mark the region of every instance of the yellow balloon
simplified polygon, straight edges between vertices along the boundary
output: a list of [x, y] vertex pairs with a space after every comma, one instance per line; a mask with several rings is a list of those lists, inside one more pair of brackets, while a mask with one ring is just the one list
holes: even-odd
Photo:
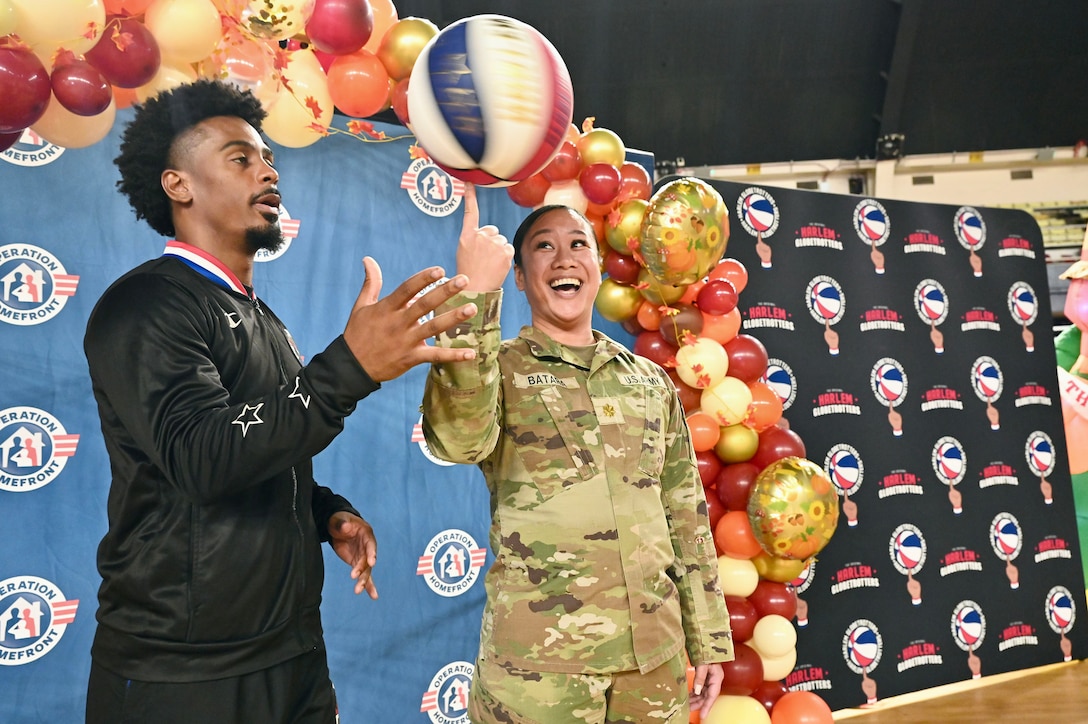
[[703, 724], [771, 724], [771, 718], [763, 704], [751, 696], [726, 695], [722, 694], [716, 699], [706, 717], [701, 720]]
[[[620, 204], [615, 211], [605, 217], [605, 239], [609, 246], [617, 252], [626, 255], [631, 255], [638, 246], [641, 230], [641, 226], [648, 202], [641, 199], [631, 199]], [[633, 240], [634, 248], [629, 244], [629, 240]]]
[[815, 463], [800, 457], [790, 456], [773, 462], [760, 472], [752, 486], [747, 510], [754, 534], [764, 551], [773, 556], [801, 561], [807, 560], [818, 553], [830, 540], [837, 526], [839, 514], [839, 497], [822, 468]]
[[763, 664], [764, 676], [764, 681], [779, 681], [785, 679], [792, 671], [796, 664], [797, 656], [796, 648], [791, 648], [788, 652], [780, 656], [771, 657], [759, 654], [761, 660]]
[[312, 14], [314, 7], [314, 0], [249, 0], [244, 3], [238, 15], [242, 29], [255, 37], [270, 40], [284, 40], [303, 33], [306, 25]]
[[670, 182], [658, 190], [650, 199], [642, 224], [640, 238], [640, 250], [647, 267], [655, 278], [668, 284], [690, 284], [704, 277], [721, 259], [726, 249], [729, 236], [729, 212], [722, 197], [710, 184], [692, 177], [684, 177]]
[[[675, 285], [663, 283], [653, 277], [645, 267], [640, 270], [637, 284], [644, 298], [658, 306], [669, 305], [679, 300], [685, 292], [688, 285]], [[578, 183], [574, 181], [564, 183]]]
[[15, 6], [12, 4], [12, 0], [0, 0], [0, 37], [14, 33], [18, 23], [18, 17]]
[[408, 17], [396, 21], [386, 32], [382, 39], [376, 54], [393, 80], [400, 80], [409, 76], [420, 53], [427, 44], [438, 32], [438, 28], [431, 20], [415, 17]]
[[725, 376], [717, 384], [704, 390], [701, 396], [701, 410], [718, 420], [719, 425], [728, 426], [741, 423], [747, 415], [748, 408], [752, 401], [751, 389], [740, 379], [733, 377]]
[[116, 104], [112, 99], [107, 109], [94, 116], [80, 116], [69, 111], [52, 96], [50, 102], [41, 118], [30, 129], [49, 142], [67, 149], [83, 148], [94, 144], [105, 138], [113, 127], [116, 115]]
[[721, 587], [724, 595], [728, 595], [746, 597], [753, 593], [759, 583], [759, 575], [751, 560], [734, 558], [726, 555], [720, 555], [718, 559], [719, 578]]
[[605, 128], [595, 128], [581, 135], [576, 143], [584, 167], [594, 163], [606, 163], [618, 169], [622, 168], [626, 155], [626, 150], [623, 143], [617, 133]]
[[759, 441], [758, 433], [741, 423], [721, 427], [720, 437], [714, 448], [716, 456], [725, 464], [744, 462], [750, 460], [756, 453]]
[[268, 115], [263, 124], [263, 130], [271, 140], [283, 146], [297, 148], [311, 145], [323, 137], [332, 119], [334, 106], [328, 89], [326, 76], [314, 52], [308, 48], [290, 52], [288, 63], [282, 74], [287, 82], [279, 91], [268, 110]]
[[135, 94], [138, 101], [142, 103], [162, 92], [196, 80], [198, 76], [193, 68], [187, 64], [168, 65], [161, 63], [154, 77], [146, 84], [135, 89]]
[[790, 620], [778, 614], [767, 614], [759, 618], [754, 628], [752, 637], [748, 643], [760, 656], [773, 658], [787, 655], [796, 646], [797, 638], [796, 630]]
[[807, 565], [807, 561], [775, 557], [763, 552], [751, 560], [760, 578], [776, 582], [785, 583], [792, 581], [798, 577]]
[[104, 28], [106, 14], [103, 0], [6, 0], [14, 9], [16, 31], [22, 41], [31, 47], [32, 51], [42, 59], [47, 69], [52, 69], [51, 58], [54, 51], [62, 47], [77, 54], [83, 54], [92, 48], [98, 41]]
[[144, 24], [156, 40], [163, 58], [174, 64], [198, 62], [213, 52], [221, 36], [221, 26], [219, 12], [210, 0], [155, 0], [145, 11]]
[[725, 378], [728, 368], [728, 356], [721, 344], [714, 340], [704, 337], [698, 337], [694, 343], [681, 345], [676, 355], [677, 372], [683, 382], [696, 389], [704, 389], [715, 386]]
[[610, 321], [619, 323], [630, 319], [635, 316], [642, 301], [642, 297], [638, 290], [633, 287], [621, 284], [609, 277], [603, 279], [595, 300], [595, 305], [601, 316]]

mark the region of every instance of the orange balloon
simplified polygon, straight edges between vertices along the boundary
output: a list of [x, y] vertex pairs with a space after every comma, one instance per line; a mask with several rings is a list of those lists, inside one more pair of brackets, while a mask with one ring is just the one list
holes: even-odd
[[637, 312], [636, 318], [638, 323], [644, 330], [655, 331], [659, 330], [662, 317], [659, 305], [656, 305], [649, 301], [644, 299], [641, 304]]
[[116, 107], [119, 110], [129, 107], [137, 102], [137, 98], [135, 89], [123, 88], [116, 86], [112, 86], [113, 96]]
[[692, 446], [696, 453], [712, 449], [720, 437], [721, 428], [713, 418], [705, 413], [698, 411], [690, 414], [686, 417], [691, 436]]
[[764, 551], [754, 535], [746, 511], [727, 511], [718, 521], [714, 529], [714, 539], [719, 552], [734, 558], [750, 560]]
[[833, 724], [834, 718], [831, 709], [822, 698], [813, 692], [805, 691], [790, 691], [777, 700], [771, 711], [771, 724]]
[[[607, 243], [605, 239], [605, 221], [602, 216], [592, 213], [587, 209], [586, 217], [590, 222], [593, 227], [595, 237], [598, 242], [598, 248], [603, 251], [607, 250]], [[602, 264], [605, 257], [604, 252], [601, 255]]]
[[736, 308], [725, 315], [717, 315], [703, 314], [704, 323], [701, 336], [709, 337], [724, 345], [737, 336], [741, 327], [742, 319], [740, 312]]
[[749, 407], [748, 414], [744, 423], [757, 432], [761, 432], [771, 427], [781, 418], [783, 411], [782, 400], [778, 395], [767, 383], [756, 381], [749, 384], [752, 395], [752, 402]]
[[143, 14], [153, 0], [104, 0], [104, 7], [108, 15], [116, 15], [137, 16]]
[[337, 56], [329, 67], [327, 75], [328, 91], [336, 107], [346, 115], [358, 118], [369, 117], [381, 111], [388, 104], [390, 92], [390, 78], [382, 62], [371, 52], [361, 48], [353, 53]]
[[363, 47], [372, 53], [376, 53], [386, 32], [399, 18], [392, 0], [368, 0], [373, 14], [373, 28], [370, 38]]
[[738, 294], [745, 288], [748, 281], [748, 274], [745, 266], [738, 260], [731, 258], [724, 258], [717, 263], [708, 273], [709, 279], [722, 279], [732, 282]]
[[698, 280], [687, 285], [684, 293], [678, 302], [684, 304], [695, 305], [698, 294], [705, 285], [707, 283], [703, 280]]

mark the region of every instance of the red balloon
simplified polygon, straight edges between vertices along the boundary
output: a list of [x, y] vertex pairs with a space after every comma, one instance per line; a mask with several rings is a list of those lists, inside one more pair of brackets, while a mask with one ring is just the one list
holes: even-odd
[[50, 76], [51, 87], [55, 98], [62, 106], [74, 114], [81, 116], [95, 116], [106, 110], [113, 98], [112, 87], [103, 74], [85, 60], [72, 57], [69, 61], [55, 67]]
[[701, 480], [704, 488], [710, 488], [713, 486], [718, 474], [722, 468], [722, 464], [720, 460], [712, 449], [695, 453], [696, 460]]
[[704, 488], [704, 493], [706, 500], [708, 511], [709, 524], [712, 531], [715, 527], [726, 512], [724, 507], [713, 492], [707, 494]]
[[690, 386], [683, 382], [674, 368], [667, 368], [666, 371], [668, 375], [673, 382], [686, 415], [701, 410], [701, 400], [702, 390], [697, 389]]
[[579, 183], [583, 192], [590, 203], [603, 205], [611, 203], [616, 197], [620, 183], [620, 171], [608, 163], [599, 162], [590, 164], [584, 167], [579, 174]]
[[29, 49], [12, 47], [0, 47], [0, 98], [5, 99], [0, 107], [0, 133], [20, 132], [36, 122], [42, 117], [50, 101], [51, 93], [50, 77], [41, 61]]
[[636, 198], [648, 201], [651, 197], [652, 181], [647, 170], [639, 163], [627, 161], [623, 163], [620, 169], [620, 182], [619, 189], [616, 195], [616, 199], [621, 202]]
[[746, 286], [748, 279], [748, 274], [744, 265], [738, 260], [731, 258], [724, 258], [717, 263], [710, 271], [707, 276], [711, 279], [723, 279], [732, 282], [738, 294], [742, 292]]
[[791, 620], [796, 614], [797, 604], [797, 596], [796, 589], [789, 584], [763, 579], [758, 582], [755, 590], [747, 596], [760, 618], [767, 615], [776, 614]]
[[776, 702], [771, 712], [771, 724], [833, 724], [834, 718], [830, 708], [822, 698], [810, 691], [789, 691]]
[[756, 381], [765, 373], [768, 362], [768, 353], [763, 344], [755, 337], [745, 334], [738, 334], [724, 345], [729, 361], [728, 374], [741, 380], [748, 384]]
[[632, 351], [651, 360], [664, 367], [669, 367], [670, 363], [675, 363], [675, 358], [678, 348], [665, 340], [659, 331], [645, 331], [636, 336], [633, 346]]
[[390, 93], [390, 99], [392, 108], [397, 118], [403, 125], [407, 126], [410, 122], [408, 110], [407, 96], [410, 77], [405, 77], [395, 83]]
[[364, 46], [371, 37], [374, 26], [373, 11], [368, 0], [315, 0], [311, 15], [305, 26], [305, 32], [310, 42], [317, 50], [334, 55], [343, 55], [355, 52]]
[[95, 66], [112, 85], [123, 88], [137, 88], [150, 82], [159, 69], [161, 62], [160, 50], [157, 41], [142, 21], [132, 18], [115, 18], [109, 20], [98, 42], [84, 56], [88, 62]]
[[733, 595], [726, 595], [725, 599], [730, 619], [730, 625], [734, 643], [742, 643], [750, 640], [754, 632], [754, 628], [760, 617], [754, 606], [747, 598]]
[[703, 327], [703, 314], [692, 305], [677, 303], [671, 305], [673, 309], [677, 310], [676, 314], [663, 314], [660, 324], [659, 331], [666, 341], [677, 347], [681, 346], [688, 337], [698, 337]]
[[725, 695], [748, 696], [762, 683], [764, 674], [762, 660], [757, 652], [744, 643], [735, 643], [734, 648], [734, 661], [721, 663], [724, 675], [720, 693]]
[[746, 511], [751, 488], [761, 469], [750, 462], [740, 462], [724, 466], [717, 477], [715, 485], [719, 499], [728, 510]]
[[760, 433], [756, 452], [751, 460], [761, 471], [772, 463], [782, 458], [792, 456], [804, 458], [806, 455], [804, 443], [796, 432], [775, 425]]
[[605, 258], [604, 270], [614, 280], [623, 284], [632, 285], [636, 284], [642, 267], [632, 255], [621, 254], [612, 252]]
[[783, 681], [765, 681], [750, 694], [765, 707], [769, 714], [779, 699], [790, 691]]
[[16, 131], [11, 133], [0, 133], [0, 152], [5, 151], [16, 143], [22, 135], [22, 131]]
[[552, 185], [541, 173], [536, 173], [513, 185], [506, 187], [508, 195], [515, 204], [524, 207], [534, 207], [543, 203], [546, 194]]
[[578, 176], [582, 166], [580, 153], [576, 145], [569, 141], [564, 141], [556, 154], [552, 159], [540, 172], [547, 180], [553, 183], [573, 179]]
[[719, 279], [710, 279], [703, 286], [696, 299], [696, 306], [705, 313], [715, 315], [727, 314], [737, 307], [739, 299], [736, 289], [731, 281]]

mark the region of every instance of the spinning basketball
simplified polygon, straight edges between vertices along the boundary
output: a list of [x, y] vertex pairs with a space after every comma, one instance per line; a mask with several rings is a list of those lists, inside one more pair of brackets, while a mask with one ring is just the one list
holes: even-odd
[[435, 36], [422, 51], [413, 66], [408, 89], [408, 113], [416, 138], [434, 162], [458, 178], [483, 186], [503, 186], [525, 179], [544, 167], [562, 144], [573, 117], [573, 94], [570, 76], [562, 59], [548, 40], [527, 24], [501, 15], [478, 15], [453, 23]]

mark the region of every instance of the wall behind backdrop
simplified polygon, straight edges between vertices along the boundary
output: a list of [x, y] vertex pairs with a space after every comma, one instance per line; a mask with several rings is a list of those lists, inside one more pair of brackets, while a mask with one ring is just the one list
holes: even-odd
[[[1087, 655], [1082, 627], [1075, 626], [1084, 591], [1059, 411], [1046, 294], [1038, 226], [1018, 212], [901, 203], [714, 182], [732, 212], [729, 254], [747, 265], [751, 282], [740, 298], [746, 332], [763, 340], [775, 362], [767, 377], [787, 401], [786, 417], [806, 442], [809, 458], [826, 467], [851, 509], [832, 542], [797, 584], [808, 610], [799, 620], [798, 666], [787, 683], [818, 692], [835, 708], [971, 677]], [[119, 274], [160, 253], [165, 241], [136, 219], [114, 188], [118, 129], [87, 149], [66, 151], [25, 136], [0, 162], [0, 344], [7, 379], [0, 387], [0, 498], [5, 544], [0, 564], [0, 721], [81, 721], [99, 581], [93, 555], [104, 530], [109, 470], [81, 347], [86, 318], [101, 293]], [[379, 541], [378, 602], [355, 596], [346, 566], [329, 554], [323, 611], [331, 668], [345, 722], [465, 722], [462, 702], [476, 649], [488, 526], [487, 491], [474, 467], [438, 465], [421, 443], [418, 408], [426, 370], [417, 368], [363, 401], [339, 438], [314, 461], [316, 478], [349, 498], [373, 524]], [[382, 264], [387, 291], [424, 265], [452, 266], [461, 216], [456, 184], [410, 154], [411, 137], [375, 144], [335, 134], [304, 150], [276, 149], [289, 248], [256, 268], [256, 291], [287, 323], [304, 356], [311, 357], [340, 333], [363, 280], [361, 258], [368, 253]], [[481, 219], [511, 233], [525, 213], [501, 190], [480, 190]], [[506, 337], [528, 322], [528, 307], [509, 281], [503, 320]], [[618, 326], [597, 320], [599, 329], [630, 343]], [[392, 138], [406, 133], [400, 126], [378, 126]], [[1029, 352], [1027, 331], [1039, 341]]]

